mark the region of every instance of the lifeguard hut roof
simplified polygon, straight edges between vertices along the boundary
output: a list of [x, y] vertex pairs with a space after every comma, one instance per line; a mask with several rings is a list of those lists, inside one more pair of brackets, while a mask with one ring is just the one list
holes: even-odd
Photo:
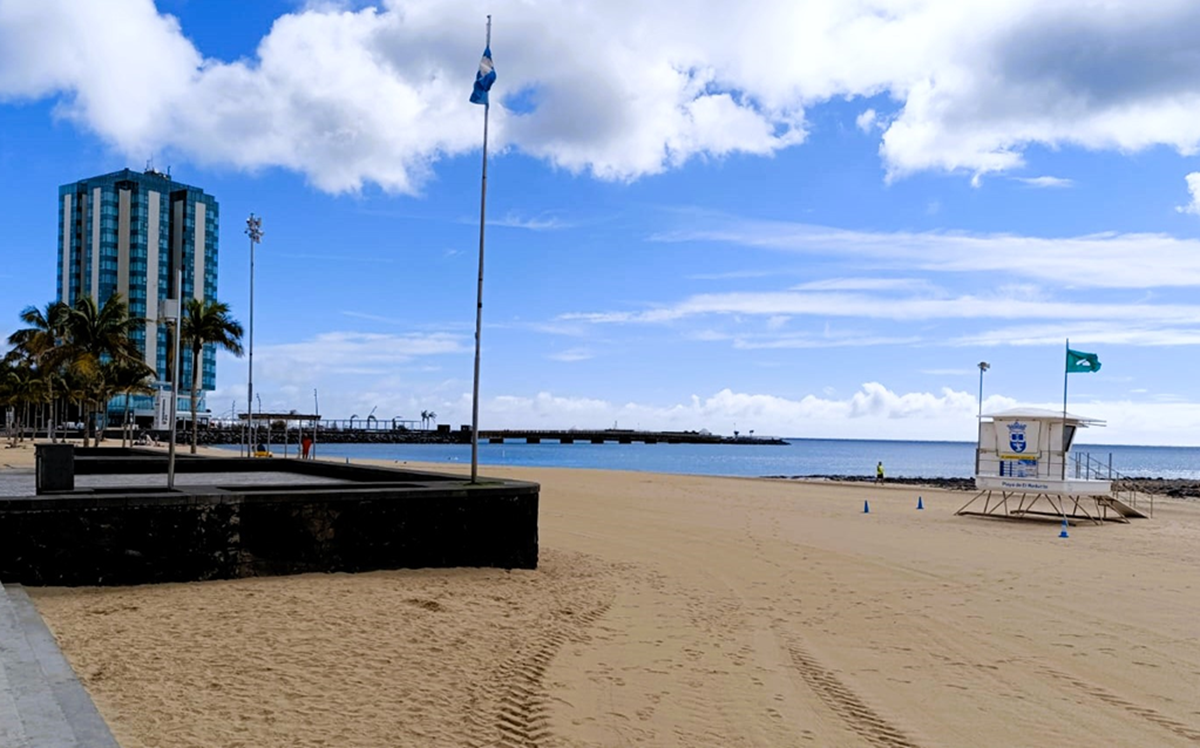
[[[1018, 418], [1045, 420], [1052, 420], [1060, 422], [1064, 420], [1064, 412], [1038, 408], [1015, 408], [995, 413], [983, 414], [981, 418], [999, 418], [1003, 419]], [[1094, 426], [1106, 426], [1105, 420], [1066, 413], [1065, 422], [1083, 427]]]

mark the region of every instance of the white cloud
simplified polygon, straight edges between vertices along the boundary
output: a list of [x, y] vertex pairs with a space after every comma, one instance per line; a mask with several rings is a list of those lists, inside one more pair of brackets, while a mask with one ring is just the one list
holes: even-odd
[[[589, 329], [585, 326], [581, 324], [566, 324], [559, 322], [537, 322], [533, 323], [528, 323], [525, 327], [533, 331], [550, 335], [557, 335], [569, 337], [583, 337], [589, 333]], [[504, 327], [504, 324], [497, 324], [496, 327]]]
[[1073, 180], [1051, 176], [1039, 176], [1030, 178], [1014, 177], [1015, 180], [1033, 188], [1063, 188], [1072, 187], [1074, 184]]
[[489, 221], [489, 225], [501, 227], [523, 229], [533, 231], [549, 231], [570, 228], [571, 224], [554, 217], [547, 216], [532, 218], [526, 218], [511, 212], [501, 218]]
[[908, 345], [921, 342], [921, 338], [913, 336], [899, 337], [888, 337], [865, 335], [826, 336], [802, 334], [772, 337], [762, 336], [739, 336], [734, 339], [734, 348], [742, 350], [767, 350], [860, 347], [875, 347], [891, 345]]
[[740, 393], [725, 389], [705, 398], [693, 395], [688, 401], [667, 406], [638, 403], [614, 403], [595, 398], [558, 396], [544, 392], [533, 397], [511, 396], [497, 397], [481, 405], [491, 428], [608, 428], [614, 421], [627, 428], [677, 430], [706, 428], [715, 433], [731, 434], [736, 424], [744, 432], [753, 427], [758, 435], [796, 436], [801, 428], [807, 437], [837, 437], [860, 432], [865, 421], [883, 437], [907, 438], [935, 438], [950, 422], [961, 421], [948, 432], [967, 439], [973, 429], [977, 401], [972, 394], [944, 389], [938, 394], [917, 392], [898, 395], [880, 383], [868, 382], [849, 398], [839, 400], [808, 396], [796, 401], [771, 395]]
[[[614, 402], [601, 398], [553, 393], [484, 395], [480, 402], [480, 423], [486, 428], [607, 428], [616, 423], [621, 427], [666, 430], [709, 430], [723, 435], [754, 428], [757, 435], [800, 436], [811, 438], [860, 438], [865, 434], [884, 439], [950, 439], [974, 441], [977, 404], [974, 385], [963, 391], [945, 387], [935, 392], [898, 392], [879, 382], [867, 382], [848, 396], [838, 397], [835, 388], [825, 386], [820, 393], [791, 398], [725, 389], [703, 397], [695, 395], [680, 402]], [[311, 379], [284, 384], [258, 378], [256, 369], [256, 392], [260, 391], [264, 410], [313, 409], [313, 388], [319, 388], [320, 413], [326, 418], [340, 419], [372, 412], [382, 421], [413, 417], [422, 410], [435, 410], [439, 422], [457, 426], [471, 423], [471, 381], [447, 380], [439, 384], [416, 386], [395, 375], [354, 378], [354, 386], [346, 386], [347, 377], [318, 372]], [[1175, 395], [1147, 396], [1102, 402], [1073, 393], [1071, 411], [1108, 421], [1108, 428], [1091, 430], [1084, 437], [1088, 443], [1200, 445], [1200, 405]], [[244, 411], [246, 393], [244, 382], [209, 393], [208, 404], [215, 413]], [[1061, 409], [1061, 402], [1022, 402], [1002, 393], [989, 393], [983, 403], [984, 413], [1021, 406]], [[975, 374], [973, 369], [956, 374]]]
[[548, 359], [564, 362], [576, 362], [589, 360], [595, 357], [595, 353], [585, 347], [577, 347], [547, 355]]
[[942, 231], [928, 232], [877, 232], [857, 231], [800, 223], [752, 221], [716, 216], [692, 216], [692, 223], [709, 225], [658, 234], [651, 239], [669, 242], [719, 242], [815, 255], [851, 256], [872, 261], [875, 269], [920, 270], [934, 272], [982, 272], [1021, 276], [1060, 286], [1114, 288], [1184, 287], [1200, 285], [1200, 240], [1176, 238], [1165, 234], [1128, 234], [1106, 233], [1060, 238]]
[[936, 289], [930, 282], [924, 279], [910, 278], [882, 278], [860, 277], [844, 277], [805, 282], [792, 287], [791, 290], [800, 291], [885, 291], [889, 290], [900, 291], [931, 291]]
[[[804, 141], [806, 109], [833, 99], [887, 96], [898, 104], [895, 113], [862, 112], [856, 123], [865, 130], [883, 125], [880, 151], [890, 180], [929, 168], [980, 175], [1021, 166], [1029, 144], [1133, 151], [1161, 144], [1191, 155], [1200, 143], [1200, 61], [1192, 54], [1200, 7], [1189, 1], [1079, 3], [1074, 0], [1013, 0], [997, 3], [950, 0], [763, 0], [740, 10], [734, 23], [709, 0], [685, 0], [667, 5], [619, 0], [594, 7], [534, 0], [509, 6], [497, 17], [492, 46], [500, 78], [493, 92], [492, 124], [495, 147], [517, 149], [569, 170], [625, 181], [677, 167], [691, 159], [738, 153], [768, 155]], [[479, 148], [481, 110], [466, 102], [486, 9], [475, 0], [394, 0], [358, 11], [341, 2], [311, 2], [277, 19], [251, 58], [233, 61], [205, 58], [173, 17], [159, 14], [150, 0], [110, 0], [104, 3], [0, 0], [0, 99], [59, 98], [58, 114], [83, 125], [132, 158], [156, 152], [250, 170], [279, 166], [302, 173], [320, 189], [338, 193], [373, 183], [393, 192], [417, 192], [439, 159]], [[534, 105], [510, 111], [504, 103], [518, 96]]]
[[1057, 324], [1050, 322], [989, 330], [954, 337], [946, 344], [964, 347], [997, 346], [1029, 346], [1060, 345], [1067, 337], [1075, 344], [1125, 345], [1140, 346], [1183, 346], [1200, 345], [1200, 325], [1195, 321], [1175, 319], [1171, 320], [1135, 321], [1116, 317], [1105, 321], [1083, 320], [1067, 324]]
[[465, 353], [469, 351], [462, 336], [448, 333], [413, 333], [400, 335], [353, 332], [327, 332], [302, 342], [257, 346], [255, 357], [259, 372], [280, 382], [308, 382], [325, 375], [384, 374], [421, 356]]
[[664, 323], [695, 316], [714, 314], [767, 315], [802, 315], [824, 317], [856, 317], [905, 321], [953, 319], [1053, 319], [1087, 321], [1099, 319], [1126, 323], [1149, 322], [1158, 325], [1190, 325], [1200, 318], [1200, 305], [1180, 304], [1116, 304], [1058, 301], [1039, 301], [1007, 296], [961, 296], [950, 298], [900, 298], [847, 293], [735, 292], [731, 293], [693, 295], [673, 305], [666, 305], [644, 312], [571, 313], [563, 315], [563, 319], [602, 323]]
[[720, 273], [692, 274], [684, 276], [686, 280], [729, 280], [748, 279], [768, 277], [774, 277], [780, 274], [778, 270], [739, 270]]
[[[799, 436], [814, 438], [860, 438], [865, 432], [882, 439], [940, 439], [975, 440], [978, 403], [975, 393], [944, 388], [936, 392], [896, 392], [879, 382], [866, 382], [850, 396], [838, 399], [832, 391], [793, 399], [724, 389], [706, 397], [692, 396], [688, 401], [676, 404], [614, 403], [595, 398], [558, 396], [543, 392], [533, 397], [511, 396], [496, 398], [481, 404], [481, 419], [497, 428], [604, 428], [616, 421], [621, 427], [649, 429], [708, 429], [716, 433], [731, 434], [735, 427], [744, 433], [753, 427], [758, 435]], [[1108, 427], [1091, 430], [1084, 436], [1087, 443], [1156, 444], [1200, 444], [1200, 403], [1160, 402], [1150, 400], [1102, 401], [1073, 400], [1072, 411], [1108, 421]], [[1023, 402], [998, 393], [985, 397], [983, 412], [995, 412], [1019, 406], [1061, 409], [1061, 402]]]
[[1185, 178], [1190, 196], [1190, 201], [1188, 205], [1176, 207], [1176, 211], [1182, 213], [1187, 213], [1195, 215], [1200, 215], [1200, 172], [1193, 172], [1186, 175]]
[[873, 109], [867, 109], [856, 118], [856, 126], [865, 133], [869, 133], [873, 131], [876, 125], [877, 119], [877, 112]]

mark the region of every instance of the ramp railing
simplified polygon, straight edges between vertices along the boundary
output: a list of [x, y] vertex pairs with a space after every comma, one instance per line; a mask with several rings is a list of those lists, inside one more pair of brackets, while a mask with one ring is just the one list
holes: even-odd
[[1088, 452], [1072, 452], [1071, 459], [1075, 479], [1111, 480], [1111, 492], [1114, 499], [1150, 516], [1153, 517], [1153, 493], [1142, 494], [1137, 490], [1132, 478], [1123, 474], [1112, 468], [1112, 456], [1109, 452], [1106, 462], [1095, 458]]

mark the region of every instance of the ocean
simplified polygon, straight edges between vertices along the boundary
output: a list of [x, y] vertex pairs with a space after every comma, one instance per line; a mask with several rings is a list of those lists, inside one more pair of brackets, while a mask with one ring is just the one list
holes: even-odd
[[[479, 465], [556, 467], [623, 470], [684, 474], [758, 477], [767, 476], [846, 475], [874, 476], [876, 461], [882, 461], [889, 477], [972, 477], [975, 442], [931, 442], [864, 440], [790, 439], [787, 446], [727, 444], [710, 445], [550, 443], [479, 444]], [[1184, 479], [1200, 479], [1200, 447], [1100, 446], [1076, 445], [1072, 453], [1089, 453], [1093, 459], [1107, 465], [1111, 454], [1113, 469], [1127, 476]], [[470, 463], [470, 445], [420, 444], [316, 444], [318, 457], [442, 463]], [[283, 456], [283, 445], [271, 445], [273, 453]], [[296, 444], [288, 446], [288, 456], [296, 456]]]

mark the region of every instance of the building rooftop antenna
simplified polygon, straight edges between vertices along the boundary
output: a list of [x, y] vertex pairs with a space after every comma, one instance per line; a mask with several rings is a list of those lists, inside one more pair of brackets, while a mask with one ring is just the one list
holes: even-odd
[[171, 180], [170, 171], [169, 165], [165, 173], [157, 170], [154, 166], [153, 155], [146, 162], [144, 174], [157, 177], [168, 180]]

